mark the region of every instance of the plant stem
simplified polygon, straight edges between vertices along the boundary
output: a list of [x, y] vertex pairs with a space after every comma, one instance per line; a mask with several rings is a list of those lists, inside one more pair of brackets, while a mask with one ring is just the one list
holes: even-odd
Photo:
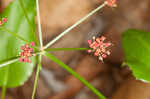
[[[17, 62], [20, 57], [18, 56], [19, 57], [15, 57], [2, 62], [0, 62], [0, 68], [13, 63]], [[37, 53], [33, 53], [36, 55], [41, 55], [45, 52], [35, 52]]]
[[36, 0], [36, 4], [37, 12], [38, 24], [39, 36], [39, 37], [41, 48], [43, 47], [43, 43], [42, 36], [42, 31], [41, 26], [40, 17], [39, 4], [39, 0]]
[[106, 99], [105, 96], [104, 96], [95, 88], [87, 81], [77, 73], [71, 68], [65, 64], [61, 61], [51, 54], [47, 52], [45, 52], [45, 54], [48, 58], [49, 56], [49, 59], [58, 64], [63, 68], [70, 73], [79, 80], [86, 86], [94, 93], [101, 99]]
[[1, 99], [5, 99], [6, 90], [6, 86], [3, 86], [2, 88], [2, 92]]
[[45, 51], [71, 51], [84, 50], [90, 50], [90, 48], [51, 48], [49, 49], [45, 49]]
[[104, 2], [104, 3], [89, 13], [89, 14], [82, 18], [74, 24], [64, 31], [65, 32], [60, 33], [60, 35], [59, 35], [51, 41], [45, 46], [44, 45], [44, 49], [46, 49], [53, 44], [62, 37], [73, 29], [84, 21], [89, 17], [91, 16], [102, 8], [106, 5], [106, 2]]
[[[45, 51], [67, 51], [80, 50], [89, 50], [91, 48], [53, 48], [51, 49], [45, 49]], [[13, 63], [17, 62], [20, 57], [15, 57], [13, 58], [12, 58], [6, 61], [2, 62], [0, 62], [0, 68]], [[44, 53], [42, 52], [35, 52], [36, 55], [42, 55]]]
[[42, 55], [39, 56], [38, 64], [37, 68], [36, 73], [34, 84], [32, 95], [32, 99], [34, 99], [37, 87], [38, 80], [39, 76], [39, 73], [41, 69], [41, 61]]
[[18, 61], [19, 58], [17, 56], [17, 58], [6, 61], [7, 62], [0, 63], [0, 68], [4, 67], [5, 66], [13, 63]]

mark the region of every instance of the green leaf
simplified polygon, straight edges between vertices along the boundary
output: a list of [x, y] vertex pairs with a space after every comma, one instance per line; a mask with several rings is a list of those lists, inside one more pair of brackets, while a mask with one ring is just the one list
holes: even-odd
[[144, 80], [145, 81], [150, 82], [150, 32], [146, 32], [138, 30], [131, 29], [126, 31], [123, 34], [123, 46], [125, 54], [125, 63], [127, 63], [132, 71], [134, 76], [138, 79], [140, 80]]
[[0, 29], [1, 29], [10, 34], [14, 36], [14, 37], [27, 43], [29, 43], [29, 42], [20, 36], [19, 37], [18, 33], [16, 33], [12, 32], [7, 29], [3, 27], [0, 27]]
[[[2, 27], [6, 28], [11, 31], [15, 33], [19, 33], [17, 35], [24, 38], [24, 39], [29, 41], [29, 42], [33, 41], [37, 43], [35, 32], [33, 32], [33, 30], [35, 31], [35, 24], [34, 20], [36, 13], [36, 8], [35, 4], [36, 4], [35, 0], [22, 0], [22, 2], [23, 6], [21, 6], [19, 0], [13, 0], [13, 1], [5, 10], [0, 16], [0, 18], [6, 17], [8, 21]], [[28, 63], [24, 63], [16, 62], [12, 64], [10, 64], [4, 67], [0, 68], [0, 86], [13, 87], [19, 86], [23, 84], [31, 76], [33, 69], [35, 65], [36, 58], [32, 58], [32, 63], [30, 64]], [[11, 58], [14, 57], [18, 56], [19, 52], [21, 51], [20, 48], [21, 45], [25, 44], [25, 42], [17, 39], [12, 35], [3, 30], [0, 30], [0, 61], [6, 60]], [[26, 19], [27, 16], [30, 19], [28, 20]], [[24, 6], [24, 10], [21, 8]], [[30, 25], [29, 22], [27, 21], [30, 21]], [[26, 17], [25, 15], [26, 13]]]
[[79, 80], [86, 86], [94, 93], [101, 99], [106, 99], [106, 97], [104, 96], [95, 88], [87, 81], [72, 69], [61, 61], [51, 54], [47, 52], [45, 52], [45, 56], [46, 56], [51, 60], [56, 63], [60, 65], [60, 67], [64, 68], [64, 69], [70, 73]]

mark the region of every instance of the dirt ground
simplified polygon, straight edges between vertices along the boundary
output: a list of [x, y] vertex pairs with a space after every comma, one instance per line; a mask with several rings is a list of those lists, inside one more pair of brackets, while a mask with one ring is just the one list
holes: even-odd
[[[128, 66], [122, 67], [120, 66], [124, 60], [124, 55], [121, 42], [121, 36], [124, 31], [130, 28], [143, 29], [141, 30], [150, 31], [150, 13], [149, 15], [150, 7], [150, 0], [117, 0], [118, 8], [113, 8], [105, 7], [76, 28], [72, 30], [69, 34], [65, 35], [62, 39], [55, 43], [51, 48], [63, 48], [88, 47], [87, 40], [92, 38], [92, 36], [98, 36], [102, 35], [106, 36], [108, 40], [112, 42], [114, 45], [111, 49], [111, 54], [102, 64], [97, 58], [90, 54], [85, 51], [68, 51], [54, 52], [52, 53], [65, 63], [70, 66], [92, 84], [109, 99], [150, 99], [150, 84], [139, 81], [134, 78]], [[97, 7], [103, 1], [95, 0], [40, 0], [41, 21], [43, 34], [44, 44], [45, 44], [63, 31], [68, 27], [87, 14], [93, 9]], [[78, 80], [61, 68], [56, 64], [51, 62], [45, 57], [43, 57], [43, 64], [42, 62], [43, 69], [40, 74], [40, 77], [38, 83], [38, 87], [36, 95], [36, 99], [98, 99], [96, 95], [95, 95]], [[32, 76], [22, 87], [8, 89], [6, 99], [31, 99], [32, 90], [34, 81], [35, 71]], [[4, 8], [8, 5], [11, 0], [0, 0], [0, 11], [2, 12]]]

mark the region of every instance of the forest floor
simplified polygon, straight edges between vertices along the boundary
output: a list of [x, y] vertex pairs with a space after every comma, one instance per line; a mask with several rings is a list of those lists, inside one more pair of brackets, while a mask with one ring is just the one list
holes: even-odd
[[[136, 80], [132, 75], [132, 73], [128, 67], [129, 66], [121, 67], [121, 65], [124, 60], [124, 55], [121, 42], [122, 34], [124, 31], [130, 28], [141, 29], [146, 31], [150, 31], [150, 16], [149, 12], [150, 6], [150, 0], [118, 0], [117, 5], [119, 6], [116, 8], [112, 8], [106, 7], [101, 10], [87, 20], [83, 23], [74, 29], [60, 40], [53, 45], [52, 48], [71, 48], [88, 47], [87, 39], [88, 40], [95, 36], [99, 36], [103, 35], [107, 37], [107, 40], [111, 41], [114, 45], [111, 49], [111, 54], [102, 64], [97, 58], [90, 54], [85, 51], [66, 51], [54, 52], [52, 53], [65, 63], [70, 66], [87, 80], [91, 83], [101, 92], [110, 99], [150, 99], [150, 84], [145, 83], [141, 81]], [[40, 0], [40, 7], [42, 28], [43, 34], [44, 44], [45, 44], [67, 28], [68, 27], [90, 12], [93, 9], [102, 3], [97, 0]], [[36, 99], [98, 99], [96, 95], [95, 95], [78, 80], [61, 68], [56, 64], [51, 62], [45, 57], [43, 57], [43, 64], [42, 62], [43, 69], [40, 74], [40, 79], [39, 77]], [[32, 90], [34, 81], [35, 71], [32, 76], [23, 86], [16, 88], [8, 89], [7, 95], [7, 99], [31, 99]], [[0, 11], [2, 12], [11, 0], [0, 0]]]

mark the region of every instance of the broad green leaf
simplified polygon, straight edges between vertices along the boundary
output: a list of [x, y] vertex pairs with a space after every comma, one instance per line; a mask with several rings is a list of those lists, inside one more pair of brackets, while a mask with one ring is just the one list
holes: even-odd
[[127, 63], [132, 71], [134, 76], [138, 79], [140, 80], [144, 80], [145, 81], [150, 82], [150, 32], [146, 32], [138, 30], [131, 29], [126, 31], [123, 34], [123, 46], [125, 54], [125, 63]]
[[[5, 17], [9, 20], [1, 27], [4, 27], [11, 31], [15, 33], [19, 33], [17, 34], [30, 42], [33, 41], [34, 41], [37, 43], [35, 32], [35, 24], [34, 20], [36, 12], [36, 4], [35, 0], [21, 0], [24, 7], [24, 11], [21, 6], [19, 0], [13, 0], [13, 1], [5, 10], [0, 16], [1, 18], [4, 17]], [[24, 63], [16, 62], [12, 64], [10, 64], [4, 67], [0, 68], [0, 86], [13, 87], [19, 86], [21, 85], [31, 76], [33, 69], [34, 68], [36, 59], [34, 57], [31, 64], [27, 63]], [[3, 30], [0, 30], [0, 62], [17, 56], [21, 50], [20, 51], [20, 46], [26, 43], [25, 42], [20, 40], [19, 40], [12, 35]], [[26, 17], [30, 18], [29, 19], [27, 22], [27, 20]], [[29, 22], [28, 23], [30, 20], [30, 25]]]
[[45, 56], [46, 56], [52, 61], [58, 64], [59, 66], [60, 64], [60, 68], [61, 67], [66, 70], [66, 71], [70, 73], [79, 80], [86, 86], [94, 93], [101, 99], [106, 99], [106, 97], [104, 96], [95, 88], [87, 81], [77, 73], [71, 68], [65, 64], [61, 61], [51, 54], [47, 52], [45, 52]]

